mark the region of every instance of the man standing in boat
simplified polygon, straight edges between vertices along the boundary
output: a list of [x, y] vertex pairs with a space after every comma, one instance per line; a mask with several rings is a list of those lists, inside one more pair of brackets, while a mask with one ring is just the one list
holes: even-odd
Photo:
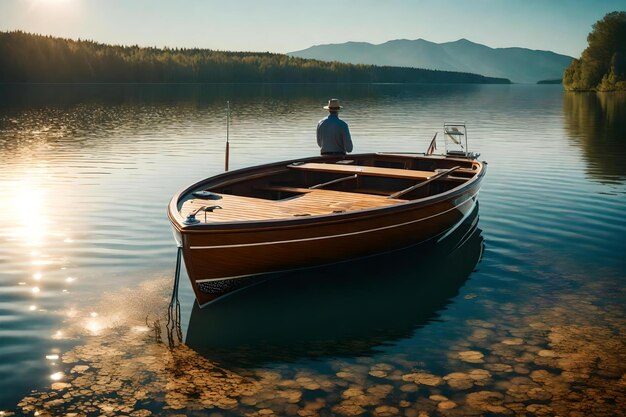
[[353, 150], [353, 145], [347, 123], [338, 118], [338, 113], [341, 107], [338, 99], [330, 99], [327, 106], [322, 107], [329, 111], [329, 115], [318, 123], [317, 130], [317, 142], [321, 149], [321, 155], [345, 155]]

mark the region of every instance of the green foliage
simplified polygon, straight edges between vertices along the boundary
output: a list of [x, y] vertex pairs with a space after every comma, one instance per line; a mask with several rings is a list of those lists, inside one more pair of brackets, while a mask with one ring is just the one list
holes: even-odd
[[613, 12], [608, 14], [601, 20], [594, 24], [592, 32], [587, 36], [588, 46], [578, 60], [573, 60], [571, 64], [566, 70], [563, 77], [563, 85], [567, 90], [576, 91], [586, 91], [590, 90], [603, 91], [626, 90], [626, 12]]
[[116, 46], [87, 41], [63, 39], [15, 31], [11, 32], [0, 32], [0, 82], [46, 82], [199, 83], [384, 83], [509, 83], [507, 79], [486, 77], [474, 74], [406, 68], [346, 64], [291, 57], [286, 55], [269, 53], [228, 52], [194, 48], [190, 49], [168, 48], [160, 49], [135, 46]]
[[538, 84], [562, 84], [562, 79], [551, 79], [547, 80], [541, 80], [536, 83]]

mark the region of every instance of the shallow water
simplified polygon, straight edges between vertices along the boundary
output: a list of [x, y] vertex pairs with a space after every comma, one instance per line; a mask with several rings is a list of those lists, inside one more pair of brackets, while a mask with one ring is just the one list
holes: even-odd
[[[626, 293], [626, 143], [626, 95], [564, 94], [559, 86], [389, 86], [215, 86], [211, 85], [159, 86], [0, 86], [0, 410], [28, 414], [201, 414], [208, 409], [220, 415], [478, 415], [483, 414], [620, 415], [626, 407]], [[186, 343], [169, 350], [165, 323], [176, 253], [165, 211], [168, 200], [179, 188], [223, 170], [226, 100], [231, 100], [230, 169], [317, 154], [313, 129], [331, 95], [342, 99], [357, 151], [423, 151], [444, 121], [467, 120], [470, 148], [490, 164], [481, 194], [478, 229], [471, 226], [441, 245], [396, 254], [364, 262], [282, 276], [201, 311], [193, 308], [193, 296], [184, 272], [181, 280], [182, 332]]]

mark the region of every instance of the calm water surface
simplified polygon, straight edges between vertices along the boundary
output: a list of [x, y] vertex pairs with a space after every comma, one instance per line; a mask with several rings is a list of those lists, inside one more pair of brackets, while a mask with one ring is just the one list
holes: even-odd
[[[626, 404], [626, 135], [626, 95], [565, 94], [559, 86], [275, 86], [88, 86], [0, 86], [0, 411], [29, 415], [173, 415], [177, 414], [326, 416], [331, 415], [487, 415], [494, 414], [565, 415], [624, 415]], [[358, 263], [286, 275], [228, 298], [203, 311], [197, 310], [184, 270], [180, 290], [183, 342], [170, 349], [165, 324], [176, 254], [166, 214], [168, 199], [183, 186], [222, 171], [226, 128], [225, 101], [231, 100], [231, 169], [316, 154], [315, 125], [326, 114], [321, 108], [330, 96], [341, 98], [345, 107], [342, 117], [350, 124], [356, 151], [423, 151], [445, 121], [466, 120], [471, 148], [490, 164], [478, 210], [458, 232], [439, 245], [417, 248]]]

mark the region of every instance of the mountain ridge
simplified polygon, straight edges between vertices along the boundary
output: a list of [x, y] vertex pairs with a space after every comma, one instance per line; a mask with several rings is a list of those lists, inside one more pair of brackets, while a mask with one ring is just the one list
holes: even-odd
[[286, 53], [291, 56], [346, 63], [405, 67], [474, 73], [492, 77], [506, 78], [519, 83], [535, 83], [541, 80], [561, 78], [563, 73], [573, 58], [547, 50], [540, 50], [518, 47], [493, 48], [463, 38], [453, 41], [438, 43], [419, 38], [414, 40], [404, 39], [396, 39], [377, 44], [366, 42], [352, 41], [336, 44], [319, 44], [302, 50]]

